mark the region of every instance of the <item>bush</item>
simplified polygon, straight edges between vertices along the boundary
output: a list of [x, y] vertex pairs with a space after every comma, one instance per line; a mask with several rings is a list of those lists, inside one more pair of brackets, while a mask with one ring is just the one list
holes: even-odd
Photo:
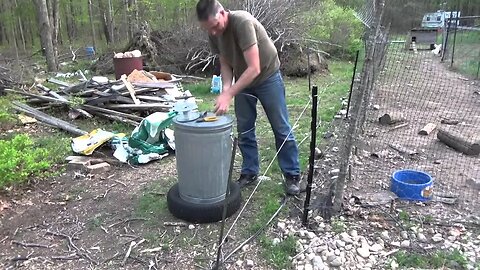
[[361, 40], [364, 28], [362, 22], [354, 16], [354, 12], [351, 8], [338, 6], [333, 0], [326, 0], [315, 6], [303, 14], [302, 19], [308, 30], [307, 34], [313, 39], [333, 44], [334, 45], [327, 45], [323, 49], [333, 55], [339, 57], [353, 57], [357, 51], [362, 47], [362, 40]]
[[11, 184], [25, 182], [29, 176], [36, 175], [42, 175], [51, 165], [51, 159], [49, 159], [49, 150], [46, 148], [38, 147], [32, 139], [27, 134], [19, 134], [8, 140], [0, 140], [0, 160], [3, 160], [0, 164], [0, 188]]
[[0, 97], [0, 129], [5, 125], [7, 125], [16, 121], [16, 119], [13, 115], [11, 104], [11, 101], [7, 98], [2, 97], [1, 99]]

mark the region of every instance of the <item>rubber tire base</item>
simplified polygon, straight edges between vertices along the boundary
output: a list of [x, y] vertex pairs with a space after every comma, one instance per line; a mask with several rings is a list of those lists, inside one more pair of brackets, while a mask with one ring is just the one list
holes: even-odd
[[[223, 208], [225, 200], [210, 204], [199, 204], [186, 201], [180, 197], [179, 192], [178, 183], [177, 183], [169, 189], [167, 196], [167, 203], [169, 211], [176, 217], [192, 223], [205, 223], [216, 222], [222, 220]], [[235, 213], [241, 206], [241, 194], [239, 184], [232, 182], [230, 184], [230, 195], [226, 198], [227, 202], [227, 212], [226, 217], [229, 217]]]

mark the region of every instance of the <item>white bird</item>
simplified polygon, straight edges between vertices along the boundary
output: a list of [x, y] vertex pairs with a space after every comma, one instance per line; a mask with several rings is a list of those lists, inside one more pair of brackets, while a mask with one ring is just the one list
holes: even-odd
[[442, 44], [434, 44], [435, 49], [433, 50], [432, 51], [434, 55], [439, 55], [442, 47]]

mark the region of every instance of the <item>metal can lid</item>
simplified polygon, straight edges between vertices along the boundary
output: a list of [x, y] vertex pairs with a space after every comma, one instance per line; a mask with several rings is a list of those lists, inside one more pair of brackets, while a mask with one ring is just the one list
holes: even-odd
[[[200, 119], [198, 119], [186, 122], [178, 121], [177, 117], [176, 116], [173, 120], [175, 127], [186, 129], [205, 130], [216, 130], [225, 128], [229, 128], [232, 124], [233, 120], [230, 116], [226, 115], [217, 116], [217, 120], [209, 122], [202, 122], [196, 121]], [[212, 114], [213, 115], [207, 115], [206, 117], [212, 116], [216, 116]]]

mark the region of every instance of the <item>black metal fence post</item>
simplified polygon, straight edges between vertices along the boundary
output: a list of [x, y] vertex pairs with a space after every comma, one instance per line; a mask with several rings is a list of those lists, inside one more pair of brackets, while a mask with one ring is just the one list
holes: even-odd
[[356, 55], [353, 72], [352, 77], [349, 94], [347, 108], [346, 118], [350, 117], [349, 116], [350, 105], [354, 82], [355, 81], [357, 65], [359, 56], [359, 50], [357, 50]]
[[318, 90], [317, 86], [312, 86], [312, 94], [311, 125], [311, 132], [310, 151], [309, 162], [307, 183], [306, 192], [306, 196], [304, 204], [304, 208], [302, 222], [303, 226], [308, 226], [308, 216], [310, 205], [310, 200], [312, 187], [314, 166], [314, 159], [316, 143], [317, 119], [318, 94]]

